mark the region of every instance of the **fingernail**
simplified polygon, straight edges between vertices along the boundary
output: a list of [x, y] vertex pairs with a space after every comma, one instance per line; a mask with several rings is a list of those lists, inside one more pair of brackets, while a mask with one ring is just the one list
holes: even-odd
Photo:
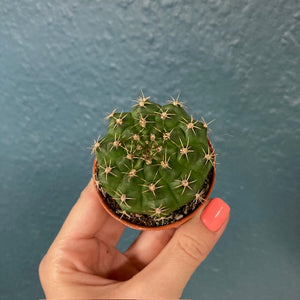
[[203, 211], [200, 218], [203, 223], [209, 230], [214, 231], [214, 232], [219, 230], [229, 215], [230, 209], [229, 205], [219, 198], [215, 198], [211, 200], [207, 206]]

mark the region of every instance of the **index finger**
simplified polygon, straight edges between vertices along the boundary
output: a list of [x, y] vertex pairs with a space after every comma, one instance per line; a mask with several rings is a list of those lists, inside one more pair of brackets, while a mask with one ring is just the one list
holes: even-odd
[[58, 238], [72, 238], [76, 239], [87, 238], [91, 238], [95, 236], [99, 231], [110, 216], [109, 216], [100, 203], [92, 177], [86, 188], [82, 191], [80, 196], [76, 203], [71, 210], [64, 223], [57, 237]]

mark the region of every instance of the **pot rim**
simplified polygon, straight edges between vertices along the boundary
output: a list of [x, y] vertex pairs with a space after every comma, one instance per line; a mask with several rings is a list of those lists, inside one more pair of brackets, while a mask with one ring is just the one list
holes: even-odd
[[[214, 161], [213, 170], [213, 174], [207, 194], [204, 201], [192, 212], [183, 218], [177, 221], [170, 224], [153, 227], [149, 227], [145, 226], [137, 225], [121, 218], [112, 211], [105, 200], [100, 190], [98, 189], [95, 178], [96, 178], [97, 166], [97, 158], [95, 157], [93, 164], [93, 178], [94, 186], [97, 192], [100, 202], [107, 213], [115, 219], [122, 223], [126, 226], [138, 230], [144, 230], [152, 231], [167, 230], [172, 228], [176, 228], [191, 219], [203, 206], [208, 200], [213, 188], [215, 182], [216, 172], [216, 160]], [[209, 139], [208, 138], [208, 143], [211, 151], [213, 154], [214, 150]]]

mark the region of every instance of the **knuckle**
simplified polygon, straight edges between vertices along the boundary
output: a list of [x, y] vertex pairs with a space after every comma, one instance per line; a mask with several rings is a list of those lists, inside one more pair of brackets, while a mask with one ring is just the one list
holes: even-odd
[[85, 198], [86, 194], [87, 194], [86, 189], [83, 189], [80, 194], [78, 199]]
[[45, 255], [40, 262], [38, 270], [39, 272], [39, 276], [41, 281], [42, 281], [47, 273], [47, 255]]
[[178, 249], [183, 252], [183, 255], [186, 256], [191, 259], [198, 262], [202, 262], [206, 258], [210, 251], [210, 249], [209, 245], [206, 241], [201, 239], [197, 239], [187, 234], [183, 234], [185, 235], [180, 236], [177, 243], [178, 245]]
[[40, 262], [38, 272], [39, 270], [39, 275], [41, 282], [49, 280], [58, 277], [60, 273], [61, 266], [63, 266], [64, 260], [62, 256], [62, 251], [59, 249], [50, 249], [44, 256]]

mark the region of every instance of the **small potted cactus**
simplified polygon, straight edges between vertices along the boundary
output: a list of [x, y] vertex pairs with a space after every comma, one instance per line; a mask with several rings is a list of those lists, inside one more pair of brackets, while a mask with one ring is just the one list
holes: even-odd
[[203, 202], [207, 200], [214, 184], [216, 168], [215, 153], [207, 137], [208, 124], [203, 120], [199, 122], [186, 113], [181, 102], [173, 97], [171, 102], [163, 106], [152, 102], [142, 92], [131, 111], [117, 113], [115, 108], [106, 118], [109, 122], [108, 132], [102, 139], [98, 138], [94, 143], [92, 151], [95, 155], [93, 167], [93, 176], [100, 201], [108, 213], [130, 227], [140, 230], [146, 229], [159, 230], [178, 226], [192, 217]]

